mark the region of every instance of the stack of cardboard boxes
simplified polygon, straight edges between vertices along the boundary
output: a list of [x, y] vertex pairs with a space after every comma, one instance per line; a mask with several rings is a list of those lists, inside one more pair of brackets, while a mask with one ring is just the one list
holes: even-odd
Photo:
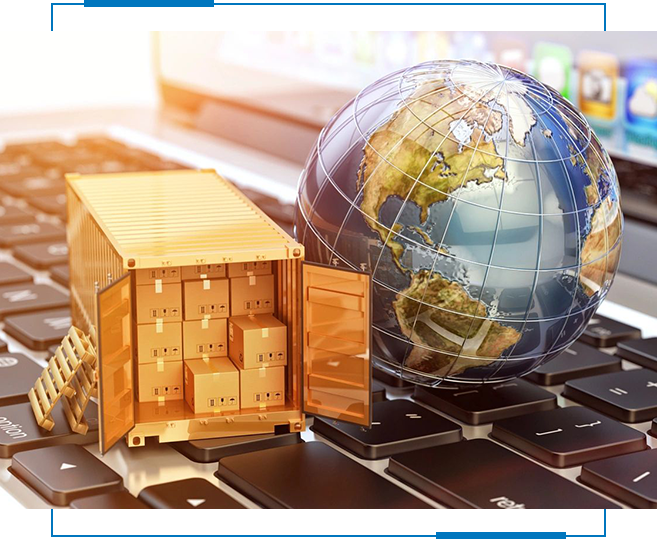
[[228, 323], [229, 357], [240, 370], [240, 391], [242, 409], [263, 408], [285, 404], [285, 366], [287, 362], [287, 327], [273, 316], [274, 308], [274, 278], [270, 261], [229, 264], [228, 271], [231, 294], [231, 316]]
[[170, 400], [179, 400], [183, 398], [182, 364], [183, 360], [182, 318], [183, 316], [180, 268], [164, 268], [136, 270], [136, 308], [138, 364], [138, 397], [140, 402], [162, 402]]
[[270, 262], [253, 262], [242, 264], [219, 264], [137, 271], [136, 294], [139, 401], [164, 403], [184, 399], [194, 413], [220, 413], [252, 408], [263, 408], [285, 404], [285, 366], [287, 362], [287, 327], [274, 317], [274, 278]]

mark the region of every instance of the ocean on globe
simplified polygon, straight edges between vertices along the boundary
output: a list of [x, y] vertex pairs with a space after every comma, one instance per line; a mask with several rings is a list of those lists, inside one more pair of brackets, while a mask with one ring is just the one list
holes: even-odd
[[371, 273], [373, 290], [372, 355], [376, 368], [421, 385], [498, 383], [527, 374], [558, 355], [577, 339], [609, 290], [619, 262], [623, 224], [617, 179], [611, 160], [582, 114], [556, 91], [522, 72], [495, 64], [448, 60], [425, 63], [390, 74], [364, 89], [332, 118], [320, 135], [299, 180], [295, 226], [296, 238], [305, 245], [308, 260]]

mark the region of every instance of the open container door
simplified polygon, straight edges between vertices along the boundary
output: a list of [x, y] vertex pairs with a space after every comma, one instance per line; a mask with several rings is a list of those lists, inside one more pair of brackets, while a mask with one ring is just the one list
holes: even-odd
[[99, 393], [99, 407], [100, 450], [103, 455], [135, 426], [133, 353], [132, 338], [131, 278], [129, 274], [97, 293]]
[[369, 274], [304, 262], [302, 271], [303, 319], [304, 412], [370, 427], [372, 410], [371, 401], [371, 278]]

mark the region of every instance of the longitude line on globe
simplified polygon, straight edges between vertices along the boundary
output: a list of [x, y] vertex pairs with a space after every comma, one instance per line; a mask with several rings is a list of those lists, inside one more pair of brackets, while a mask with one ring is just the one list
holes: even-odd
[[[604, 217], [605, 245], [605, 254], [597, 258], [596, 261], [605, 258], [605, 271], [603, 277], [603, 281], [600, 285], [604, 286], [608, 270], [608, 256], [610, 252], [607, 222], [607, 213], [605, 208], [603, 202], [598, 185], [597, 180], [594, 176], [587, 159], [583, 160], [589, 173], [592, 185], [594, 186], [597, 194], [598, 203]], [[572, 143], [576, 144], [570, 133], [559, 124], [554, 116], [548, 112], [548, 114], [562, 130]], [[622, 233], [611, 248], [613, 250], [620, 248]], [[596, 156], [603, 162], [605, 162], [603, 156], [598, 153], [594, 144], [591, 147]], [[579, 131], [584, 136], [586, 136], [574, 122], [571, 122], [573, 127]], [[602, 299], [599, 298], [598, 305], [606, 295], [601, 289], [601, 295]], [[595, 136], [591, 131], [590, 136]]]
[[[513, 345], [511, 349], [507, 354], [507, 358], [511, 358], [521, 340], [529, 318], [529, 313], [533, 303], [538, 283], [539, 272], [535, 270], [530, 294], [528, 299], [524, 319], [520, 331], [521, 337]], [[532, 137], [528, 135], [529, 140], [534, 158], [534, 164], [536, 175], [537, 198], [539, 213], [543, 211], [543, 193], [540, 170], [538, 162], [538, 157], [534, 141]], [[537, 255], [535, 264], [535, 268], [540, 268], [542, 257], [543, 234], [544, 224], [544, 218], [542, 214], [539, 218], [537, 249]]]
[[[460, 199], [461, 191], [465, 184], [469, 172], [481, 142], [484, 137], [486, 127], [489, 122], [493, 112], [493, 108], [489, 105], [489, 111], [486, 120], [480, 128], [480, 134], [467, 167], [463, 175], [456, 199], [453, 203], [447, 222], [444, 227], [442, 237], [432, 263], [431, 269], [429, 273], [429, 279], [434, 272], [435, 266], [442, 249], [451, 223]], [[464, 338], [458, 353], [452, 362], [446, 373], [438, 383], [442, 383], [450, 374], [460, 358], [471, 328], [475, 319], [473, 317], [470, 322], [470, 327]], [[500, 88], [496, 97], [491, 101], [497, 101], [506, 83], [506, 76], [499, 84]], [[416, 311], [411, 332], [412, 335], [418, 320], [421, 307], [421, 304]], [[422, 298], [423, 303], [429, 287], [429, 280], [427, 282]], [[477, 103], [481, 102], [484, 99], [479, 99]], [[487, 92], [486, 95], [491, 92]]]
[[[570, 307], [560, 330], [557, 334], [552, 344], [545, 353], [545, 357], [538, 363], [537, 368], [545, 363], [545, 359], [555, 351], [556, 346], [570, 319], [575, 305], [579, 279], [581, 272], [581, 265], [578, 265], [576, 272], [575, 282], [573, 287]], [[564, 160], [562, 160], [561, 165], [568, 180], [568, 186], [572, 201], [573, 208], [577, 208], [577, 200], [574, 190], [574, 184], [570, 172], [569, 172]], [[579, 214], [575, 214], [575, 220], [577, 231], [577, 260], [581, 262], [582, 245], [581, 236], [581, 232]], [[552, 136], [550, 139], [558, 155], [563, 158], [564, 157], [558, 145]], [[535, 111], [538, 120], [542, 125], [544, 129], [548, 129], [540, 114]], [[527, 104], [531, 107], [531, 102]], [[563, 268], [561, 271], [564, 272]]]

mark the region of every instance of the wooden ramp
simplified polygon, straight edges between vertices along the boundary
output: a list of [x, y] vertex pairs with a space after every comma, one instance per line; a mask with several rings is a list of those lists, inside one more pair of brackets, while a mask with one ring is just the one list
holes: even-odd
[[39, 426], [49, 431], [55, 427], [51, 415], [56, 404], [61, 400], [64, 412], [72, 431], [81, 434], [87, 434], [88, 425], [84, 417], [85, 410], [91, 398], [97, 395], [97, 354], [90, 338], [76, 327], [71, 327], [55, 354], [50, 360], [28, 395], [36, 419]]

